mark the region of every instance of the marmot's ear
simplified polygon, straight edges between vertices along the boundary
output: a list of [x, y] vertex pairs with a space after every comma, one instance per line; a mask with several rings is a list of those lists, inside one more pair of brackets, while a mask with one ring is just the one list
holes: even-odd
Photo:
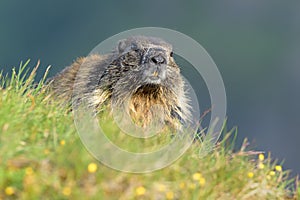
[[118, 51], [119, 53], [123, 53], [124, 52], [126, 48], [126, 44], [125, 40], [120, 40], [118, 44]]

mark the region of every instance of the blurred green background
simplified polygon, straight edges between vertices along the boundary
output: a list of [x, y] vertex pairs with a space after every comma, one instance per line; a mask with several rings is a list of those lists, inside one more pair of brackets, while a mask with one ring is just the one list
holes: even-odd
[[[133, 28], [151, 26], [170, 28], [186, 34], [199, 42], [208, 52], [214, 60], [222, 74], [226, 89], [228, 104], [228, 122], [229, 128], [237, 124], [239, 131], [239, 143], [244, 137], [248, 137], [257, 150], [272, 151], [273, 157], [285, 160], [284, 168], [292, 169], [294, 174], [300, 173], [300, 129], [300, 91], [300, 1], [287, 1], [273, 0], [261, 1], [257, 0], [247, 1], [230, 0], [226, 1], [160, 1], [156, 0], [148, 1], [37, 1], [33, 0], [25, 1], [10, 0], [12, 1], [0, 1], [0, 69], [9, 72], [13, 66], [18, 66], [21, 61], [32, 60], [32, 67], [39, 58], [43, 67], [39, 69], [38, 79], [48, 65], [52, 65], [51, 76], [70, 64], [76, 57], [87, 55], [98, 43], [115, 34]], [[203, 98], [204, 105], [201, 109], [208, 109], [209, 99], [205, 89], [200, 86], [197, 90], [199, 96]]]

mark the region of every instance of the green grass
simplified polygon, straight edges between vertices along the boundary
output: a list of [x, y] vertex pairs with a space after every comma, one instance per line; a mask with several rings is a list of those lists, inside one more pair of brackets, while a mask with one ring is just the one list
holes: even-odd
[[[300, 188], [291, 186], [297, 180], [288, 178], [288, 171], [281, 169], [281, 164], [271, 160], [269, 155], [264, 158], [261, 154], [258, 160], [258, 153], [247, 150], [247, 140], [238, 151], [233, 151], [236, 134], [236, 129], [223, 133], [223, 139], [217, 144], [215, 149], [207, 155], [200, 158], [201, 144], [196, 141], [183, 156], [170, 166], [152, 173], [142, 174], [123, 173], [109, 168], [98, 162], [89, 154], [82, 144], [77, 133], [74, 125], [72, 113], [65, 108], [59, 106], [59, 102], [49, 97], [44, 90], [44, 79], [37, 84], [33, 84], [36, 68], [32, 71], [28, 71], [29, 61], [20, 66], [17, 73], [14, 69], [11, 77], [0, 75], [0, 199], [213, 199], [296, 199], [300, 197]], [[114, 125], [107, 122], [105, 128], [109, 138], [133, 151], [139, 149], [140, 144], [133, 145], [122, 136], [119, 137], [120, 132]], [[149, 141], [150, 145], [160, 145], [155, 141]]]

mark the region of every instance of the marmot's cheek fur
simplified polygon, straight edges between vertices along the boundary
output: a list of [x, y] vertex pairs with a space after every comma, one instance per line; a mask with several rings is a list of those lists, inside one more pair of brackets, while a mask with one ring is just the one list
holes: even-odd
[[120, 41], [116, 49], [109, 54], [103, 55], [96, 54], [77, 59], [73, 64], [67, 67], [49, 81], [50, 92], [57, 98], [61, 98], [64, 102], [70, 103], [73, 99], [74, 103], [79, 103], [84, 99], [88, 104], [100, 110], [101, 106], [117, 106], [126, 110], [134, 121], [144, 127], [151, 123], [154, 117], [157, 117], [167, 125], [173, 128], [179, 128], [180, 124], [190, 122], [191, 120], [190, 108], [188, 103], [188, 99], [184, 90], [184, 82], [180, 74], [180, 69], [176, 64], [172, 56], [172, 46], [159, 38], [140, 36], [135, 36]]

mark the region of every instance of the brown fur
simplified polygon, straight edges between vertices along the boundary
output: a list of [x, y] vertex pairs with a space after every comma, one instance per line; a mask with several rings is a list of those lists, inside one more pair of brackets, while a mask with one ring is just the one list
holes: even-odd
[[134, 121], [144, 127], [151, 123], [154, 117], [158, 117], [168, 125], [178, 128], [179, 123], [188, 122], [191, 118], [188, 100], [184, 91], [184, 83], [180, 74], [180, 70], [172, 57], [172, 50], [171, 45], [158, 38], [154, 38], [141, 36], [136, 36], [120, 41], [118, 47], [111, 54], [101, 55], [91, 55], [87, 57], [78, 59], [70, 66], [50, 80], [50, 87], [55, 96], [68, 102], [72, 100], [75, 105], [84, 102], [93, 107], [99, 108], [103, 105], [116, 106], [124, 109], [128, 113]]

